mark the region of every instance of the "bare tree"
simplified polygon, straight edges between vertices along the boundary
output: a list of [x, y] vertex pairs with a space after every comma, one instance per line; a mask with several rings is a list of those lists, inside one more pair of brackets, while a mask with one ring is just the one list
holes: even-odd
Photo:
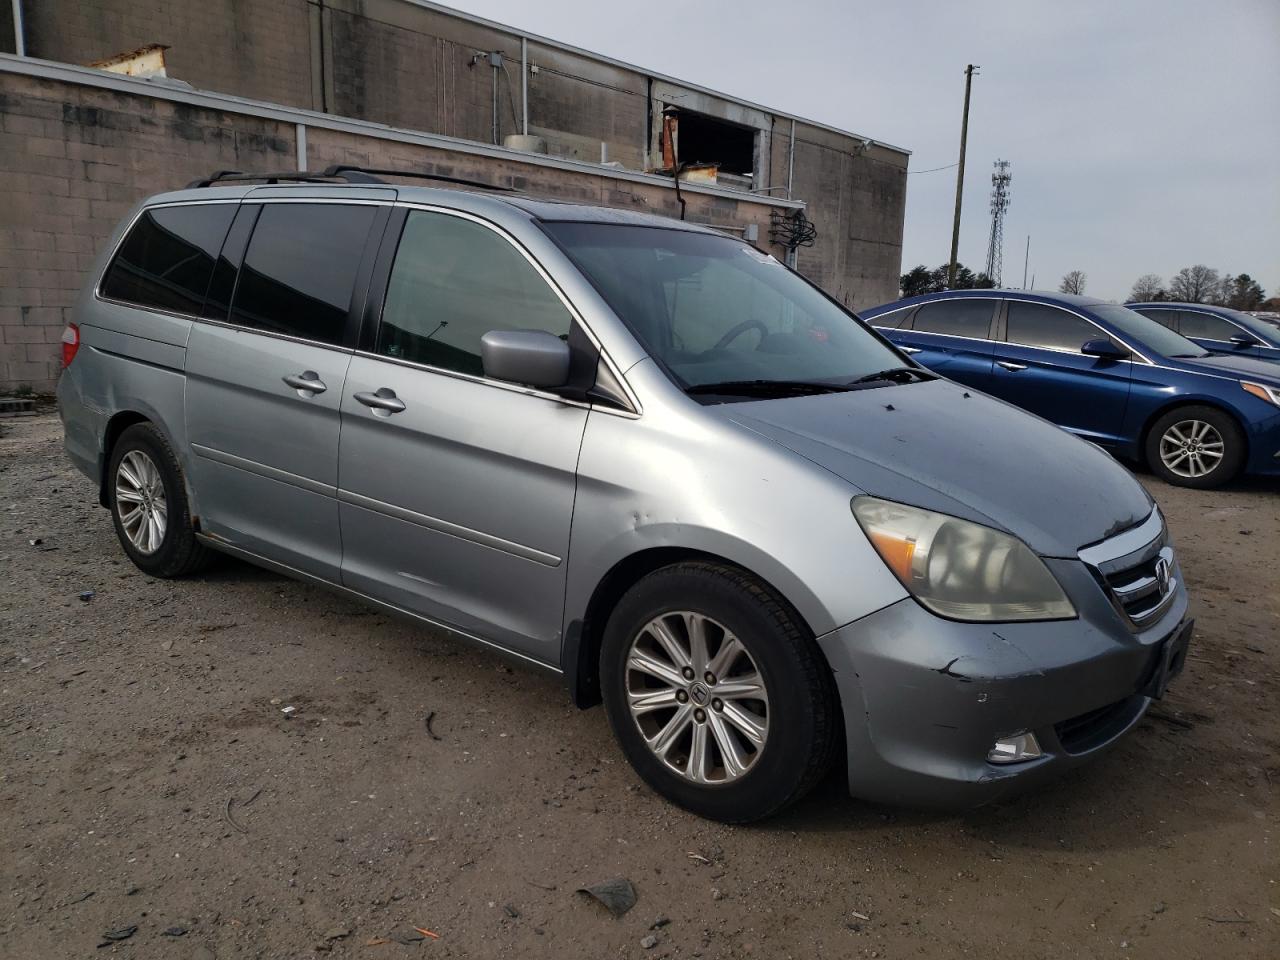
[[1165, 299], [1167, 295], [1165, 291], [1162, 278], [1158, 275], [1152, 274], [1144, 274], [1137, 279], [1130, 293], [1128, 300], [1132, 302], [1145, 302]]
[[1169, 286], [1170, 299], [1178, 302], [1197, 303], [1207, 302], [1218, 296], [1221, 291], [1221, 279], [1218, 271], [1201, 264], [1188, 267], [1184, 267], [1172, 279]]
[[1066, 274], [1063, 278], [1059, 288], [1059, 292], [1070, 294], [1083, 294], [1085, 290], [1087, 279], [1087, 275], [1083, 272], [1079, 270], [1073, 270]]

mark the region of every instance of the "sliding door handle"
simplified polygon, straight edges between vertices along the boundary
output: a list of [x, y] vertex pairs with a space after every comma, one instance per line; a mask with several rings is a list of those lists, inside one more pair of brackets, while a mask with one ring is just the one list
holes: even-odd
[[289, 375], [282, 377], [282, 381], [288, 386], [298, 391], [305, 399], [328, 390], [326, 384], [320, 380], [317, 372], [308, 370], [298, 375]]
[[406, 407], [405, 403], [398, 399], [394, 391], [389, 388], [383, 387], [374, 392], [358, 392], [353, 395], [355, 400], [367, 407], [371, 408], [375, 415], [386, 416], [404, 411]]
[[1027, 365], [1008, 361], [997, 361], [997, 366], [1011, 372], [1015, 372], [1027, 369]]
[[921, 348], [900, 345], [899, 348], [902, 353], [910, 355], [916, 354], [922, 352]]

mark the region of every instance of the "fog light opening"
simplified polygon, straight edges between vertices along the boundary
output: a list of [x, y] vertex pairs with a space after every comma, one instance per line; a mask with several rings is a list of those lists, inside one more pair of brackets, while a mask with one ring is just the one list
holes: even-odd
[[987, 758], [990, 763], [997, 764], [1010, 764], [1032, 760], [1042, 756], [1042, 752], [1034, 733], [1026, 732], [997, 740], [989, 752]]

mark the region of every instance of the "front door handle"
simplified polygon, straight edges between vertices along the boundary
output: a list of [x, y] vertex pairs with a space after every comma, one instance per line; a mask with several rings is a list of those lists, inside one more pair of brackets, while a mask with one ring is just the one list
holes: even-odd
[[906, 346], [899, 346], [900, 351], [904, 353], [910, 355], [922, 352], [921, 348]]
[[392, 414], [404, 411], [406, 406], [391, 388], [383, 387], [374, 392], [358, 392], [354, 394], [354, 399], [371, 409], [375, 415], [386, 417]]
[[1011, 372], [1015, 372], [1027, 369], [1027, 365], [1008, 361], [997, 361], [997, 365], [1006, 370]]
[[298, 391], [300, 395], [306, 398], [326, 391], [327, 387], [315, 371], [308, 370], [299, 375], [289, 375], [282, 377], [282, 381], [288, 386]]

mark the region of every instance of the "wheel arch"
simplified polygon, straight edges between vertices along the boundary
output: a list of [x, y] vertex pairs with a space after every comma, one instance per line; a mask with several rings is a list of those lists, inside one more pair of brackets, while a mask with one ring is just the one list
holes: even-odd
[[703, 550], [674, 546], [656, 546], [639, 550], [621, 559], [601, 577], [591, 594], [581, 618], [571, 621], [566, 629], [561, 665], [573, 703], [583, 710], [600, 703], [599, 659], [604, 630], [610, 613], [624, 594], [649, 573], [680, 562], [705, 562], [738, 570], [758, 580], [788, 609], [805, 631], [814, 636], [814, 630], [794, 603], [769, 580], [743, 564], [727, 557]]
[[139, 423], [156, 423], [150, 417], [137, 410], [118, 411], [109, 419], [104, 428], [99, 476], [99, 504], [105, 508], [109, 506], [108, 491], [108, 477], [111, 458], [114, 447], [125, 430]]

